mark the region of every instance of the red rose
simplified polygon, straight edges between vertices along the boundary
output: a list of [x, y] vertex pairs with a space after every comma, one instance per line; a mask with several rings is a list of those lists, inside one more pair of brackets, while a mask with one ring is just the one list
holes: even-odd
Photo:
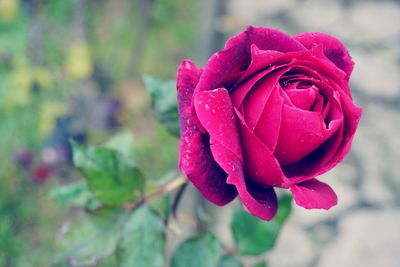
[[340, 41], [326, 34], [305, 32], [291, 37], [275, 29], [259, 27], [248, 27], [246, 31], [228, 40], [224, 48], [212, 56], [203, 71], [186, 59], [178, 69], [177, 84], [181, 134], [179, 167], [189, 179], [208, 200], [218, 205], [225, 205], [238, 195], [251, 214], [265, 220], [271, 220], [277, 212], [277, 200], [274, 187], [290, 189], [296, 203], [308, 209], [328, 209], [337, 204], [337, 197], [330, 187], [314, 178], [330, 170], [342, 160], [349, 151], [362, 111], [353, 103], [348, 81], [354, 65], [346, 49]]

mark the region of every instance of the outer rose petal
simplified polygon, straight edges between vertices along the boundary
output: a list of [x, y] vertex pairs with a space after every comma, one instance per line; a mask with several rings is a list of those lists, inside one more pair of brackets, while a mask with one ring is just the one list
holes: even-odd
[[187, 176], [189, 180], [193, 183], [204, 196], [208, 200], [213, 203], [219, 205], [223, 205], [229, 202], [236, 197], [237, 193], [234, 186], [226, 184], [227, 175], [214, 160], [211, 153], [209, 145], [205, 137], [200, 132], [193, 120], [191, 113], [191, 101], [193, 92], [196, 85], [201, 74], [201, 70], [196, 67], [191, 61], [183, 61], [178, 70], [177, 82], [178, 98], [178, 105], [180, 117], [181, 131], [181, 138], [179, 158], [179, 167]]
[[[248, 35], [249, 45], [254, 44], [261, 50], [272, 50], [282, 52], [300, 51], [305, 50], [303, 44], [281, 31], [276, 29], [263, 27], [257, 27], [249, 26], [244, 33]], [[247, 50], [249, 52], [250, 45]]]
[[242, 202], [251, 214], [263, 220], [270, 220], [275, 216], [277, 209], [277, 198], [275, 193], [273, 187], [262, 186], [258, 185], [251, 185], [244, 176], [242, 162], [230, 151], [220, 144], [216, 144], [211, 147], [214, 157], [224, 170], [229, 174], [227, 182], [232, 184], [237, 188], [239, 196]]
[[226, 42], [225, 48], [212, 56], [208, 61], [203, 74], [202, 75], [196, 88], [196, 92], [207, 90], [212, 90], [216, 88], [225, 86], [224, 81], [232, 81], [232, 77], [236, 76], [248, 67], [251, 59], [250, 52], [251, 45], [254, 44], [262, 50], [273, 50], [283, 52], [307, 50], [302, 44], [288, 35], [278, 30], [264, 27], [255, 27], [249, 26], [245, 31], [233, 37]]
[[342, 142], [338, 150], [331, 160], [328, 165], [330, 169], [337, 165], [341, 161], [342, 161], [349, 151], [351, 147], [352, 141], [356, 132], [362, 113], [362, 109], [356, 106], [351, 100], [350, 96], [346, 95], [345, 93], [341, 92], [340, 94], [342, 107], [344, 115], [344, 130]]
[[290, 189], [293, 195], [295, 201], [297, 205], [301, 206], [307, 209], [324, 209], [326, 210], [337, 204], [337, 197], [335, 193], [331, 188], [331, 187], [326, 184], [315, 179], [312, 179], [298, 184], [292, 185]]
[[233, 108], [229, 94], [226, 89], [222, 88], [209, 91], [200, 92], [196, 94], [194, 103], [197, 115], [204, 128], [210, 133], [210, 145], [212, 153], [215, 159], [228, 175], [227, 182], [235, 186], [242, 201], [251, 214], [265, 220], [269, 220], [273, 218], [277, 209], [277, 202], [275, 193], [272, 187], [266, 187], [260, 186], [254, 187], [246, 183], [243, 170], [243, 162], [241, 148], [240, 138], [236, 123], [236, 118], [233, 112]]
[[324, 54], [336, 65], [346, 73], [346, 80], [349, 80], [352, 71], [354, 66], [354, 63], [349, 55], [347, 50], [343, 44], [337, 39], [329, 35], [323, 33], [315, 32], [305, 32], [293, 36], [293, 38], [303, 44], [306, 48], [310, 49], [317, 45], [322, 44], [323, 46]]

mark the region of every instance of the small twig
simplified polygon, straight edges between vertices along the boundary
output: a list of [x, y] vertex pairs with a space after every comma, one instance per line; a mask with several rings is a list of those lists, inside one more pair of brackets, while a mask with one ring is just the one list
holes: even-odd
[[181, 199], [185, 190], [187, 187], [188, 183], [185, 183], [181, 185], [177, 192], [172, 205], [172, 209], [171, 207], [173, 217], [176, 218], [177, 216], [177, 212], [180, 202]]
[[128, 211], [136, 208], [148, 202], [152, 199], [159, 196], [173, 191], [180, 186], [188, 182], [184, 176], [179, 176], [179, 177], [172, 179], [156, 190], [143, 197], [138, 201], [134, 203], [126, 203], [124, 206], [125, 211]]

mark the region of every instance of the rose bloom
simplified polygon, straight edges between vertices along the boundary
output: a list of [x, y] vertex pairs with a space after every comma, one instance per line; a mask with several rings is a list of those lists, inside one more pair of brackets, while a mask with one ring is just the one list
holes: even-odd
[[290, 190], [297, 205], [310, 209], [328, 209], [337, 204], [337, 197], [331, 187], [315, 178], [333, 168], [348, 154], [362, 111], [353, 103], [348, 83], [354, 64], [345, 47], [339, 40], [326, 34], [307, 32], [291, 36], [275, 29], [250, 26], [243, 32], [229, 39], [222, 50], [211, 56], [203, 70], [188, 60], [184, 60], [178, 69], [177, 80], [178, 103], [181, 131], [179, 167], [207, 200], [217, 205], [224, 205], [238, 196], [250, 213], [264, 220], [271, 220], [277, 212], [277, 198], [274, 187]]

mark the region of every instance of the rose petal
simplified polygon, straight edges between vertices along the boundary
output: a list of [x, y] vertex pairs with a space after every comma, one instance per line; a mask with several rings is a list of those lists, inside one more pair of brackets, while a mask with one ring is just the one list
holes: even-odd
[[312, 50], [311, 54], [303, 53], [296, 56], [296, 59], [292, 65], [293, 69], [296, 73], [304, 74], [314, 80], [321, 81], [330, 79], [341, 82], [341, 84], [347, 84], [347, 81], [344, 79], [346, 74], [339, 68], [329, 60], [325, 58], [320, 58], [316, 57]]
[[247, 67], [250, 62], [250, 57], [247, 51], [248, 42], [247, 37], [243, 34], [239, 34], [231, 38], [227, 43], [224, 49], [218, 52], [211, 56], [206, 65], [204, 72], [201, 77], [197, 86], [196, 87], [196, 92], [211, 90], [219, 87], [223, 87], [223, 83], [225, 80], [229, 83], [231, 83], [232, 77], [239, 73], [241, 71], [247, 68]]
[[287, 176], [290, 177], [290, 182], [293, 184], [299, 183], [305, 181], [322, 174], [328, 171], [332, 168], [332, 164], [330, 162], [338, 150], [343, 138], [343, 125], [342, 123], [338, 130], [327, 140], [320, 146], [315, 150], [300, 161], [290, 165], [284, 166], [284, 171]]
[[349, 55], [347, 50], [343, 44], [337, 39], [329, 35], [323, 33], [315, 32], [305, 32], [293, 36], [293, 38], [303, 44], [306, 48], [310, 49], [315, 46], [321, 44], [323, 45], [323, 50], [326, 57], [330, 59], [336, 66], [343, 70], [346, 74], [346, 80], [349, 80], [351, 74], [354, 66], [354, 63]]
[[278, 83], [280, 77], [287, 69], [283, 68], [274, 71], [274, 72], [267, 74], [264, 78], [259, 80], [249, 92], [243, 101], [244, 114], [246, 123], [251, 131], [255, 131], [254, 130], [261, 116], [270, 95]]
[[275, 29], [263, 27], [255, 27], [249, 26], [245, 31], [233, 37], [227, 41], [224, 49], [218, 52], [211, 57], [208, 62], [197, 86], [196, 91], [201, 92], [199, 91], [211, 90], [220, 87], [230, 87], [230, 83], [232, 83], [233, 77], [238, 77], [238, 74], [249, 66], [251, 58], [250, 55], [250, 46], [254, 44], [263, 50], [272, 50], [284, 52], [306, 50], [303, 45], [286, 34]]
[[[177, 71], [177, 89], [179, 110], [181, 129], [182, 130], [186, 128], [187, 120], [191, 120], [191, 105], [193, 92], [196, 85], [203, 71], [195, 65], [192, 61], [188, 60], [183, 60]], [[191, 123], [190, 121], [187, 123]]]
[[[349, 96], [345, 93], [341, 91], [340, 96], [340, 102], [342, 102], [342, 108], [340, 111], [342, 122], [338, 130], [316, 150], [300, 161], [294, 164], [285, 166], [284, 169], [285, 174], [290, 177], [290, 182], [297, 183], [322, 174], [328, 171], [337, 165], [348, 153], [350, 149], [352, 140], [354, 136], [361, 114], [362, 110], [354, 105], [351, 101]], [[329, 102], [331, 105], [331, 110], [338, 110], [335, 98], [333, 100]], [[335, 113], [338, 111], [330, 111], [330, 113]], [[336, 123], [334, 119], [332, 123]]]
[[243, 147], [243, 153], [245, 170], [246, 176], [253, 181], [266, 186], [276, 186], [285, 187], [285, 177], [280, 167], [279, 163], [273, 155], [272, 151], [251, 132], [239, 111], [235, 110], [237, 116], [240, 122], [239, 126], [241, 133], [241, 139]]
[[[298, 163], [292, 166], [285, 166], [285, 173], [290, 177], [290, 181], [296, 183], [322, 174], [333, 168], [345, 158], [351, 147], [352, 139], [353, 139], [362, 113], [362, 109], [354, 105], [348, 95], [341, 91], [340, 95], [342, 106], [343, 121], [337, 131], [315, 151]], [[334, 101], [331, 101], [332, 105], [335, 106]], [[295, 174], [293, 177], [290, 175]]]
[[211, 145], [218, 143], [224, 146], [229, 150], [230, 150], [240, 159], [242, 159], [240, 137], [236, 127], [236, 118], [233, 113], [232, 105], [229, 94], [225, 88], [221, 88], [210, 91], [205, 91], [194, 94], [194, 105], [196, 113], [200, 122], [210, 135]]
[[284, 53], [278, 51], [270, 50], [262, 50], [258, 48], [255, 44], [251, 44], [251, 49], [250, 47], [251, 55], [251, 61], [249, 67], [244, 72], [238, 81], [238, 84], [247, 79], [256, 73], [271, 68], [275, 69], [278, 66], [287, 65], [291, 60], [291, 58], [286, 57]]
[[254, 133], [271, 151], [275, 150], [278, 140], [280, 130], [282, 111], [284, 101], [281, 95], [279, 86], [275, 86], [271, 94], [257, 123]]
[[328, 129], [325, 128], [325, 124], [320, 113], [301, 110], [284, 104], [282, 110], [282, 120], [277, 147], [274, 154], [282, 165], [287, 165], [300, 160], [315, 149], [331, 136], [332, 136], [342, 122], [338, 119], [336, 123], [332, 123]]
[[349, 96], [343, 92], [340, 92], [340, 96], [344, 117], [344, 126], [343, 139], [339, 149], [334, 157], [332, 158], [330, 166], [332, 168], [342, 161], [349, 151], [351, 147], [352, 142], [362, 114], [362, 109], [354, 104]]
[[263, 220], [270, 220], [275, 216], [277, 209], [277, 198], [273, 188], [259, 185], [253, 185], [245, 180], [243, 169], [243, 163], [229, 150], [224, 145], [216, 144], [210, 147], [214, 156], [214, 157], [223, 169], [229, 174], [227, 182], [235, 186], [242, 202], [251, 214]]
[[324, 102], [323, 104], [324, 100], [323, 97], [320, 95], [318, 95], [316, 101], [312, 110], [312, 111], [322, 113], [323, 111], [323, 109], [327, 108], [325, 107], [324, 106]]
[[[285, 33], [276, 29], [264, 27], [258, 27], [248, 26], [245, 33], [248, 34], [249, 44], [255, 44], [259, 49], [264, 50], [272, 50], [282, 52], [300, 51], [305, 50], [304, 46], [302, 44]], [[250, 47], [249, 45], [248, 50], [249, 52]]]
[[[228, 91], [222, 87], [216, 90], [200, 92], [196, 94], [194, 103], [196, 112], [200, 121], [210, 134], [210, 146], [214, 158], [222, 168], [228, 175], [227, 182], [235, 186], [243, 203], [248, 209], [251, 214], [265, 220], [270, 220], [275, 215], [277, 207], [276, 195], [272, 188], [258, 188], [252, 191], [253, 187], [248, 187], [246, 183], [243, 171], [243, 161], [241, 151], [241, 145], [236, 122], [236, 118], [233, 113], [233, 108]], [[196, 104], [200, 99], [205, 102], [201, 104]], [[254, 192], [254, 197], [251, 193]]]
[[290, 189], [293, 195], [295, 201], [297, 205], [301, 206], [307, 209], [323, 209], [327, 210], [333, 206], [337, 205], [337, 197], [335, 193], [330, 186], [316, 179], [312, 179], [298, 184], [292, 185]]
[[285, 92], [295, 107], [305, 110], [310, 110], [311, 107], [315, 102], [318, 95], [318, 90], [316, 87], [312, 86], [312, 87], [305, 89], [293, 89], [285, 90]]
[[181, 132], [181, 139], [179, 153], [179, 167], [188, 178], [198, 189], [206, 199], [215, 204], [219, 205], [223, 205], [229, 202], [236, 197], [237, 193], [234, 186], [226, 184], [227, 175], [219, 166], [215, 161], [212, 156], [207, 139], [201, 134], [192, 117], [191, 104], [192, 94], [201, 74], [201, 69], [197, 68], [191, 61], [183, 61], [178, 70], [177, 82], [178, 98], [178, 107], [180, 116]]
[[232, 90], [231, 97], [234, 107], [239, 108], [242, 104], [243, 101], [247, 95], [257, 82], [264, 77], [264, 76], [273, 71], [273, 69], [271, 68], [258, 73], [254, 75], [238, 86], [235, 86]]

